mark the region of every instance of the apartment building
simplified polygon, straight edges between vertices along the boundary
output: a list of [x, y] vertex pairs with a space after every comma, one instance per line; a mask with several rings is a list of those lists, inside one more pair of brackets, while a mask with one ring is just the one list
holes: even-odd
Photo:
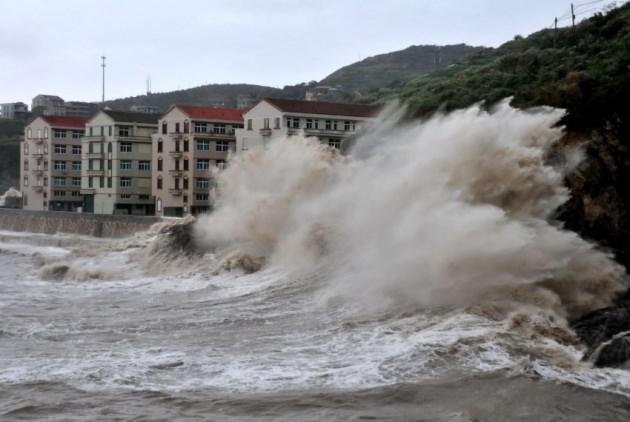
[[31, 121], [25, 128], [25, 133], [20, 155], [21, 190], [23, 195], [23, 208], [30, 210], [36, 210], [75, 211], [84, 204], [81, 194], [81, 139], [84, 134], [87, 118], [62, 116], [40, 116]]
[[33, 114], [37, 115], [41, 115], [62, 116], [66, 115], [65, 101], [59, 96], [51, 95], [40, 94], [33, 98], [31, 106], [31, 110]]
[[13, 103], [8, 103], [0, 104], [0, 118], [7, 119], [24, 119], [28, 114], [28, 107], [25, 103], [21, 102], [17, 102]]
[[208, 211], [211, 207], [210, 192], [213, 186], [212, 171], [214, 167], [222, 167], [230, 153], [236, 150], [235, 130], [243, 128], [242, 110], [179, 105], [171, 107], [159, 120], [159, 133], [153, 136], [153, 193], [156, 199], [156, 214], [160, 216], [181, 216]]
[[152, 136], [157, 130], [159, 115], [109, 110], [102, 110], [86, 122], [86, 134], [81, 141], [83, 154], [82, 159], [81, 191], [84, 196], [84, 212], [103, 214], [153, 215], [155, 210], [154, 199], [151, 192]]
[[237, 153], [259, 146], [264, 146], [273, 139], [284, 137], [302, 132], [307, 136], [317, 137], [321, 142], [337, 149], [344, 150], [349, 146], [349, 141], [357, 135], [367, 122], [373, 120], [380, 110], [379, 107], [364, 105], [265, 98], [244, 114], [245, 127], [236, 131], [236, 143]]

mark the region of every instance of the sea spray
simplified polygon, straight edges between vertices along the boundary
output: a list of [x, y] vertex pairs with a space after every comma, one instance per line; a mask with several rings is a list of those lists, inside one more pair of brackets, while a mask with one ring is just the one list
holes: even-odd
[[[198, 244], [217, 249], [238, 250], [279, 266], [301, 271], [324, 268], [331, 274], [326, 295], [359, 299], [366, 307], [410, 304], [423, 307], [472, 304], [492, 295], [520, 287], [519, 299], [545, 305], [565, 316], [575, 316], [609, 303], [624, 287], [624, 270], [609, 255], [565, 229], [553, 218], [556, 211], [570, 196], [563, 184], [564, 173], [577, 165], [578, 152], [571, 150], [561, 166], [551, 166], [545, 156], [564, 131], [556, 125], [565, 112], [546, 107], [529, 110], [513, 109], [506, 99], [488, 111], [479, 105], [447, 114], [441, 114], [423, 122], [401, 122], [402, 109], [390, 107], [356, 142], [346, 157], [310, 138], [295, 136], [272, 141], [266, 149], [255, 149], [231, 158], [229, 168], [217, 174], [218, 190], [215, 212], [201, 217], [195, 225]], [[526, 299], [523, 291], [530, 291], [534, 297]]]

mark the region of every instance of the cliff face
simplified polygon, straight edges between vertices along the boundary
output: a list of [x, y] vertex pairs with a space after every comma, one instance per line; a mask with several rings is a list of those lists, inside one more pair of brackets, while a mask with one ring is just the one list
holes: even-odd
[[617, 128], [599, 129], [583, 132], [569, 132], [560, 143], [559, 147], [570, 145], [580, 146], [585, 153], [584, 161], [567, 177], [566, 182], [571, 192], [571, 198], [562, 208], [558, 218], [565, 223], [565, 227], [578, 233], [583, 237], [594, 241], [601, 246], [610, 250], [615, 254], [617, 260], [630, 270], [630, 152], [627, 131], [622, 127]]

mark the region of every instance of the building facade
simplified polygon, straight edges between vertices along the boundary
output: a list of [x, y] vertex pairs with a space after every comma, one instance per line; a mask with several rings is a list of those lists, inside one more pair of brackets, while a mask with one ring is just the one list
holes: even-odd
[[236, 150], [235, 130], [243, 128], [242, 110], [232, 109], [177, 105], [172, 107], [160, 118], [158, 126], [160, 132], [153, 136], [153, 148], [152, 179], [153, 191], [156, 201], [156, 215], [161, 216], [181, 216], [208, 211], [211, 207], [212, 168], [224, 166], [229, 154]]
[[153, 215], [155, 207], [151, 191], [152, 135], [157, 131], [158, 115], [108, 110], [101, 110], [86, 123], [86, 132], [81, 142], [83, 151], [82, 160], [81, 191], [84, 196], [84, 212], [103, 214]]
[[0, 118], [7, 119], [21, 119], [25, 118], [28, 114], [28, 107], [25, 103], [19, 102], [9, 103], [0, 104]]
[[65, 111], [65, 115], [70, 116], [92, 117], [99, 109], [99, 105], [95, 103], [75, 101], [68, 101], [64, 103]]
[[317, 137], [323, 143], [338, 149], [345, 150], [349, 145], [349, 141], [357, 135], [367, 122], [373, 120], [380, 110], [380, 107], [362, 105], [264, 98], [243, 115], [245, 127], [236, 131], [236, 143], [237, 153], [256, 147], [265, 146], [273, 139], [285, 137], [303, 132], [307, 136]]
[[61, 97], [52, 95], [48, 95], [40, 94], [33, 98], [31, 106], [31, 111], [36, 115], [43, 115], [62, 116], [66, 115], [65, 102]]
[[130, 107], [130, 111], [137, 112], [146, 113], [150, 113], [159, 114], [160, 112], [160, 108], [156, 106], [144, 105], [133, 105]]
[[21, 148], [20, 159], [21, 189], [23, 196], [23, 208], [30, 210], [77, 211], [83, 204], [83, 199], [81, 195], [81, 139], [84, 133], [87, 119], [79, 117], [57, 116], [41, 116], [36, 118], [25, 127], [25, 133]]

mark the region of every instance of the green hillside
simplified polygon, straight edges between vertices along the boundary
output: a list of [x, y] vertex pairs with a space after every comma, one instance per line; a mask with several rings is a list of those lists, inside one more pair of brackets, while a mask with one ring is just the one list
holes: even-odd
[[496, 49], [485, 49], [456, 62], [446, 69], [415, 78], [401, 88], [377, 93], [372, 99], [382, 101], [395, 97], [401, 98], [408, 103], [415, 114], [422, 115], [442, 107], [449, 109], [461, 108], [482, 100], [492, 103], [509, 96], [514, 96], [513, 104], [520, 107], [550, 105], [567, 109], [570, 113], [566, 122], [572, 127], [592, 127], [617, 114], [628, 111], [630, 68], [630, 4], [609, 12], [606, 16], [598, 15], [579, 24], [576, 28], [548, 29], [533, 34], [526, 38], [518, 37]]
[[19, 178], [20, 142], [24, 129], [24, 122], [16, 120], [0, 119], [0, 194], [4, 193], [9, 187], [13, 187], [19, 190]]
[[411, 46], [403, 50], [373, 56], [341, 68], [320, 81], [321, 85], [340, 86], [344, 91], [365, 93], [370, 90], [395, 85], [400, 85], [421, 74], [427, 74], [446, 67], [453, 62], [467, 55], [481, 50], [481, 47], [474, 47], [463, 44], [445, 46], [425, 45]]

